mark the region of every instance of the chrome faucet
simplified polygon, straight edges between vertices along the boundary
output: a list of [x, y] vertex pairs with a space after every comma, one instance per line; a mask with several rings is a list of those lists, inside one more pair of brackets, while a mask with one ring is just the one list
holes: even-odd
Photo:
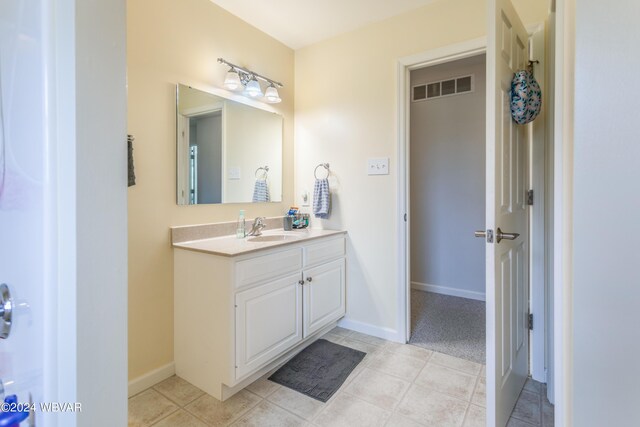
[[259, 236], [262, 234], [262, 230], [267, 227], [266, 226], [264, 222], [265, 218], [263, 217], [256, 217], [252, 226], [252, 228], [247, 235], [248, 236]]

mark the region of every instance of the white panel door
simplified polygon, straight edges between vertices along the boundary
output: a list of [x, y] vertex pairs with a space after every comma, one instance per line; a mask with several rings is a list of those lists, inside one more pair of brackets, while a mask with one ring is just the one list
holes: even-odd
[[[29, 402], [30, 395], [37, 404], [53, 398], [44, 389], [45, 382], [53, 385], [56, 380], [51, 368], [54, 358], [49, 351], [55, 343], [55, 336], [47, 328], [45, 303], [53, 301], [53, 283], [46, 280], [52, 269], [51, 250], [53, 232], [49, 222], [53, 215], [53, 196], [47, 194], [48, 177], [47, 172], [53, 163], [47, 142], [46, 79], [46, 58], [44, 21], [45, 5], [42, 1], [14, 1], [2, 0], [0, 4], [0, 280], [4, 302], [0, 306], [0, 330], [4, 333], [0, 343], [0, 395], [2, 399], [15, 395], [19, 403]], [[17, 424], [17, 419], [28, 415], [0, 411], [0, 425]], [[38, 425], [55, 425], [51, 414], [37, 413]], [[10, 292], [12, 303], [8, 302]]]
[[302, 340], [302, 293], [301, 278], [299, 274], [289, 276], [267, 283], [236, 294], [235, 302], [236, 307], [236, 380], [254, 371], [284, 352]]
[[[515, 71], [526, 68], [527, 60], [528, 34], [509, 0], [491, 0], [488, 5], [489, 15], [487, 54], [487, 144], [486, 167], [487, 174], [486, 207], [486, 230], [494, 230], [494, 242], [487, 242], [487, 404], [487, 426], [505, 426], [528, 374], [528, 330], [527, 323], [528, 289], [528, 210], [525, 194], [527, 187], [527, 127], [514, 124], [510, 114], [510, 86]], [[515, 233], [520, 235], [513, 240], [500, 239], [499, 230], [505, 233]]]
[[336, 261], [321, 265], [317, 267], [305, 270], [304, 275], [305, 282], [303, 295], [304, 295], [303, 313], [304, 317], [303, 328], [305, 338], [319, 330], [327, 324], [344, 316], [346, 307], [345, 298], [345, 260], [341, 259]]

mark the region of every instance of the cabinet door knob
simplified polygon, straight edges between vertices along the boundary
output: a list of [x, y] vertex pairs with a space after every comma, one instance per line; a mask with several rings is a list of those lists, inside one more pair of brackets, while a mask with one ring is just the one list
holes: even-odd
[[309, 282], [312, 282], [312, 277], [307, 277], [307, 279], [305, 279]]
[[297, 282], [301, 285], [304, 285], [304, 280], [300, 280]]

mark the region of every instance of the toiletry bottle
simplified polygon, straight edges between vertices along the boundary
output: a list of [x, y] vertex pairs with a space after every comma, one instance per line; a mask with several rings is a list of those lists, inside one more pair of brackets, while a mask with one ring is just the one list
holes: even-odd
[[244, 210], [240, 210], [238, 218], [236, 232], [236, 236], [238, 239], [242, 239], [246, 237], [246, 231], [245, 214]]

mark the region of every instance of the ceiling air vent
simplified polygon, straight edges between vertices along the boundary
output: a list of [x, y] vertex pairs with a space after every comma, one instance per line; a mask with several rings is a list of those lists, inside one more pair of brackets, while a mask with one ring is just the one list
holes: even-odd
[[469, 75], [418, 85], [412, 87], [412, 102], [422, 101], [430, 99], [451, 96], [459, 94], [470, 93], [474, 91], [474, 75]]
[[426, 85], [421, 85], [413, 87], [412, 100], [414, 101], [418, 101], [426, 99]]
[[444, 80], [446, 81], [442, 81], [441, 86], [442, 84], [442, 96], [448, 95], [452, 95], [456, 93], [455, 85], [456, 81], [454, 80]]

